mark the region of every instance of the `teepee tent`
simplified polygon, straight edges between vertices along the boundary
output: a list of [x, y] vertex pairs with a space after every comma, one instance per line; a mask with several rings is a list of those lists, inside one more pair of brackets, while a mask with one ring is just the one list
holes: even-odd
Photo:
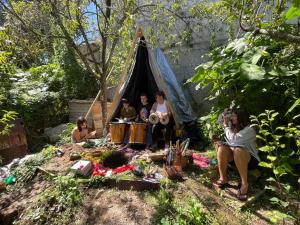
[[176, 78], [167, 60], [162, 51], [158, 48], [152, 49], [148, 47], [145, 38], [141, 37], [138, 44], [136, 55], [135, 64], [132, 70], [129, 74], [128, 79], [121, 83], [116, 91], [113, 101], [112, 109], [108, 117], [108, 122], [118, 116], [121, 106], [121, 98], [127, 98], [130, 104], [136, 108], [137, 108], [140, 103], [140, 93], [146, 93], [150, 103], [154, 102], [155, 92], [159, 90], [164, 91], [166, 98], [170, 103], [172, 113], [176, 124], [178, 125], [188, 123], [195, 119], [190, 105], [186, 99], [185, 99], [183, 91]]

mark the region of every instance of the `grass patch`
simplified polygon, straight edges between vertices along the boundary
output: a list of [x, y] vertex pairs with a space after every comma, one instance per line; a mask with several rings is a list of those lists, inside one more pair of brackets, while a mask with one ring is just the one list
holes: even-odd
[[66, 176], [60, 176], [54, 179], [54, 184], [38, 195], [34, 203], [26, 211], [19, 220], [14, 223], [17, 225], [25, 225], [29, 224], [42, 225], [61, 225], [70, 224], [75, 215], [76, 211], [78, 207], [82, 202], [82, 197], [78, 187], [78, 182], [73, 178]]

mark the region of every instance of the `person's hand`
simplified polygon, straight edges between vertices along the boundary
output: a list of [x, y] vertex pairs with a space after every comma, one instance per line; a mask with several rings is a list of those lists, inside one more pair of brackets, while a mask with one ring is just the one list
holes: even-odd
[[84, 138], [88, 139], [91, 138], [92, 134], [90, 133], [86, 134], [86, 136]]
[[228, 126], [228, 118], [226, 114], [224, 114], [223, 119], [223, 126], [226, 127]]
[[161, 118], [162, 118], [162, 113], [161, 112], [157, 112], [158, 117]]

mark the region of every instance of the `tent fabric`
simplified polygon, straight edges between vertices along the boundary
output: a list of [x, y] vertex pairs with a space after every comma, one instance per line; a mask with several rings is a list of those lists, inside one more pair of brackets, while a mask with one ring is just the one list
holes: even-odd
[[[182, 90], [166, 58], [161, 50], [157, 48], [153, 50], [147, 47], [144, 36], [142, 37], [139, 42], [137, 50], [135, 64], [129, 77], [119, 91], [121, 98], [127, 98], [130, 104], [136, 108], [140, 105], [140, 93], [146, 93], [151, 104], [155, 101], [155, 92], [159, 90], [164, 90], [167, 100], [169, 100], [174, 118], [176, 124], [182, 124], [191, 122], [195, 119], [191, 107], [185, 98]], [[122, 104], [120, 102], [117, 108], [112, 114], [112, 118], [118, 117], [119, 112]]]
[[[160, 87], [161, 90], [163, 90], [171, 103], [172, 113], [173, 111], [175, 121], [177, 121], [180, 123], [188, 123], [194, 120], [192, 108], [188, 102], [185, 98], [183, 91], [178, 82], [175, 75], [172, 70], [166, 58], [161, 49], [157, 48], [152, 51], [148, 49], [150, 64], [152, 70], [155, 78]], [[162, 81], [159, 81], [161, 77]]]

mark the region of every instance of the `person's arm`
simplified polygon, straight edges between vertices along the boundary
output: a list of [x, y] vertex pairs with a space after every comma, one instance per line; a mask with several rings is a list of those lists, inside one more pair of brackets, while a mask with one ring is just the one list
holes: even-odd
[[119, 119], [124, 119], [125, 115], [124, 117], [124, 110], [125, 109], [121, 108], [119, 117], [121, 118]]
[[84, 138], [88, 139], [92, 139], [96, 137], [96, 131], [91, 131], [93, 132], [88, 133]]
[[150, 114], [155, 113], [157, 108], [157, 103], [155, 102], [152, 106], [151, 111], [150, 109]]
[[80, 132], [75, 128], [74, 130], [73, 128], [72, 134], [72, 138], [76, 143], [79, 142], [80, 142]]
[[228, 125], [229, 121], [228, 122], [228, 118], [227, 116], [223, 116], [223, 124], [225, 135], [229, 141], [232, 141], [234, 137], [235, 134], [232, 130]]
[[136, 117], [136, 111], [134, 107], [130, 107], [132, 108], [130, 109], [131, 113], [130, 112], [131, 116], [132, 117], [127, 118], [130, 120], [134, 120]]

